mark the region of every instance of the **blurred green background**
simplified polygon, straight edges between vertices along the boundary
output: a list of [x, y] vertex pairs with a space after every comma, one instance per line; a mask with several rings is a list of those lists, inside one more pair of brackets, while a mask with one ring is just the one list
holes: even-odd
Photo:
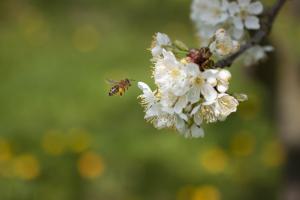
[[[136, 98], [140, 92], [134, 84], [124, 97], [108, 97], [109, 86], [105, 82], [106, 77], [119, 80], [127, 77], [144, 81], [152, 85], [149, 48], [152, 35], [157, 31], [167, 33], [174, 39], [179, 39], [196, 48], [198, 43], [193, 25], [189, 18], [190, 1], [186, 0], [50, 0], [1, 0], [0, 6], [0, 200], [97, 200], [102, 199], [119, 200], [231, 200], [276, 199], [281, 183], [281, 173], [284, 160], [284, 152], [277, 135], [277, 129], [269, 107], [270, 91], [259, 82], [249, 76], [246, 69], [237, 65], [232, 68], [233, 78], [231, 84], [231, 91], [248, 93], [249, 101], [241, 105], [239, 110], [225, 122], [205, 127], [206, 135], [204, 139], [186, 139], [171, 131], [164, 130], [158, 131], [143, 120], [143, 111]], [[299, 26], [289, 26], [284, 22], [290, 22], [288, 9], [276, 25], [278, 30], [282, 30], [279, 23], [291, 28], [290, 34], [299, 33]]]

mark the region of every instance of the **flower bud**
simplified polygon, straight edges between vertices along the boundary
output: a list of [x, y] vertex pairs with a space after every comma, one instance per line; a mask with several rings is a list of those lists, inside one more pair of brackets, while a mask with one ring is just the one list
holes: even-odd
[[230, 80], [231, 76], [231, 74], [228, 70], [222, 69], [218, 74], [218, 79], [228, 82]]

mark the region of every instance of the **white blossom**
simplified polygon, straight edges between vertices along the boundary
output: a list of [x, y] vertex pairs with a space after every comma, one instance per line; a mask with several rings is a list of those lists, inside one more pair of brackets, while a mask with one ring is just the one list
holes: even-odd
[[161, 111], [161, 107], [158, 102], [159, 100], [156, 96], [155, 94], [146, 83], [140, 82], [138, 82], [138, 87], [142, 90], [143, 94], [138, 97], [142, 100], [141, 103], [145, 109], [145, 119], [148, 120], [156, 116], [160, 115]]
[[202, 44], [207, 44], [209, 39], [213, 36], [217, 29], [223, 27], [219, 25], [225, 24], [229, 17], [228, 7], [228, 3], [227, 0], [194, 0], [191, 7], [191, 18], [194, 23], [195, 23], [198, 30], [199, 35], [201, 39]]
[[157, 33], [154, 38], [154, 39], [151, 50], [152, 55], [154, 58], [160, 56], [162, 54], [163, 46], [170, 45], [172, 44], [170, 39], [166, 34], [162, 33]]
[[201, 21], [205, 24], [214, 26], [220, 23], [225, 21], [228, 17], [227, 8], [228, 2], [225, 0], [219, 1], [221, 0], [194, 0], [192, 4], [192, 11], [191, 16], [192, 20], [197, 21]]
[[237, 107], [239, 104], [238, 100], [234, 98], [234, 97], [227, 94], [220, 94], [217, 100], [216, 107], [217, 110], [218, 108], [219, 117], [218, 115], [219, 120], [225, 120], [232, 112], [236, 112], [237, 108]]
[[210, 50], [218, 56], [221, 57], [227, 56], [235, 52], [239, 49], [239, 42], [235, 40], [232, 40], [231, 36], [226, 33], [225, 29], [218, 29], [215, 34], [214, 37], [215, 37], [214, 41], [210, 44]]
[[203, 120], [207, 123], [213, 123], [218, 121], [219, 117], [219, 111], [216, 106], [216, 101], [212, 102], [206, 102], [202, 103], [202, 104], [199, 109], [199, 114]]
[[[209, 45], [211, 51], [216, 55], [220, 57], [223, 57], [233, 53], [238, 50], [240, 44], [244, 44], [248, 42], [249, 38], [249, 30], [256, 30], [260, 29], [260, 15], [264, 12], [263, 4], [258, 0], [230, 0], [229, 2], [220, 0], [193, 0], [191, 8], [191, 18], [195, 25], [200, 39], [201, 45]], [[274, 49], [269, 46], [264, 47], [258, 46], [254, 46], [245, 53], [242, 57], [246, 66], [252, 65], [265, 58], [267, 53]], [[225, 30], [226, 34], [216, 34], [220, 36], [218, 38], [214, 33], [219, 30]], [[215, 41], [211, 42], [211, 37], [215, 37]]]
[[228, 70], [224, 69], [222, 69], [218, 72], [217, 77], [217, 89], [220, 93], [224, 93], [228, 90], [229, 86], [229, 81], [231, 78], [231, 74]]
[[251, 2], [251, 0], [237, 0], [237, 2], [230, 2], [229, 5], [229, 12], [233, 19], [233, 23], [236, 29], [241, 31], [241, 33], [244, 29], [244, 28], [252, 30], [256, 30], [260, 28], [259, 18], [255, 15], [260, 15], [263, 11], [263, 7], [262, 3], [258, 1], [254, 2]]
[[274, 49], [274, 47], [270, 46], [265, 46], [255, 45], [246, 51], [242, 57], [243, 61], [246, 66], [251, 66], [260, 61], [266, 58], [267, 57], [267, 53], [272, 52]]
[[[201, 59], [209, 59], [210, 51], [202, 51], [196, 49], [192, 60], [189, 54], [192, 50], [188, 51], [185, 57], [178, 57], [174, 53], [177, 47], [172, 45], [167, 47], [158, 45], [161, 50], [161, 54], [154, 54], [152, 60], [154, 64], [153, 71], [153, 76], [156, 88], [153, 92], [148, 85], [142, 82], [138, 82], [138, 87], [144, 92], [140, 95], [141, 103], [145, 110], [145, 119], [153, 124], [154, 127], [158, 129], [168, 128], [175, 129], [183, 136], [196, 138], [204, 136], [204, 131], [202, 127], [203, 123], [212, 123], [223, 120], [233, 112], [235, 112], [239, 103], [237, 99], [227, 93], [229, 86], [229, 82], [231, 78], [231, 73], [225, 69], [207, 69], [208, 65], [203, 67]], [[215, 34], [214, 42], [218, 41], [230, 49], [231, 54], [234, 47], [233, 41], [221, 30]], [[172, 44], [171, 40], [165, 39], [169, 37], [165, 35], [160, 37], [165, 38], [160, 40]], [[161, 44], [165, 42], [158, 42], [155, 44]], [[245, 99], [243, 94], [240, 99]]]
[[152, 122], [155, 128], [159, 129], [166, 128], [170, 128], [174, 126], [175, 124], [175, 115], [172, 115], [162, 110], [162, 106], [159, 102], [159, 99], [146, 83], [140, 82], [138, 82], [138, 86], [143, 92], [144, 93], [138, 97], [142, 99], [141, 105], [142, 104], [143, 105], [145, 109], [145, 113], [146, 113], [144, 118], [148, 121]]
[[212, 101], [216, 99], [217, 97], [217, 92], [212, 85], [206, 82], [206, 79], [209, 78], [209, 74], [208, 73], [204, 73], [199, 70], [199, 66], [195, 64], [190, 64], [188, 67], [190, 76], [191, 86], [190, 90], [189, 91], [189, 101], [192, 103], [199, 101], [200, 95], [201, 94], [202, 94], [205, 100], [208, 101]]
[[188, 74], [187, 75], [187, 70], [184, 64], [177, 60], [175, 56], [172, 52], [163, 49], [163, 57], [157, 60], [155, 64], [153, 75], [154, 75], [155, 83], [158, 85], [161, 92], [172, 92], [175, 96], [180, 96], [186, 93], [189, 88], [189, 83], [187, 78]]

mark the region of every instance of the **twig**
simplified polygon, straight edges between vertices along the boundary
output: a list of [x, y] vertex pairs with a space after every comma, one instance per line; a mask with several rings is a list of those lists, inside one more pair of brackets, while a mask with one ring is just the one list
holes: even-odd
[[242, 45], [240, 49], [235, 53], [224, 59], [220, 60], [216, 63], [214, 67], [217, 68], [221, 68], [230, 67], [237, 58], [250, 48], [261, 43], [269, 34], [272, 28], [274, 21], [283, 5], [288, 0], [277, 0], [275, 4], [263, 14], [262, 20], [261, 23], [261, 29], [255, 32], [253, 36], [246, 44]]

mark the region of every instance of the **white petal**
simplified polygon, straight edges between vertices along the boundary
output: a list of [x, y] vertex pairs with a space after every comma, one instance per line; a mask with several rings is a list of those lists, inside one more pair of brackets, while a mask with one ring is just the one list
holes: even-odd
[[151, 92], [152, 92], [150, 88], [146, 83], [142, 82], [138, 82], [138, 86], [144, 93]]
[[261, 14], [263, 11], [263, 6], [261, 2], [259, 1], [255, 1], [257, 2], [252, 3], [248, 6], [247, 10], [250, 14], [257, 15]]
[[199, 87], [194, 86], [189, 90], [188, 95], [188, 101], [192, 103], [192, 104], [197, 102], [198, 100], [199, 102], [200, 96], [200, 91], [201, 91]]
[[196, 125], [194, 124], [191, 128], [191, 133], [192, 137], [196, 138], [203, 137], [204, 137], [204, 130]]
[[157, 38], [158, 45], [166, 45], [170, 44], [170, 38], [165, 34], [161, 33], [157, 33], [156, 39]]
[[201, 105], [199, 105], [194, 108], [193, 109], [191, 113], [191, 115], [194, 115], [197, 111], [198, 113], [199, 108], [200, 110]]
[[226, 0], [222, 0], [221, 4], [222, 2], [222, 5], [221, 6], [223, 10], [227, 10], [229, 7], [229, 2]]
[[229, 7], [228, 7], [230, 15], [233, 16], [237, 13], [241, 12], [240, 11], [240, 8], [238, 4], [235, 2], [231, 2], [230, 4], [229, 2]]
[[159, 104], [155, 104], [153, 105], [148, 109], [146, 110], [145, 117], [144, 117], [146, 120], [155, 116], [158, 116], [161, 112], [160, 106]]
[[217, 73], [218, 75], [218, 70], [216, 69], [208, 69], [203, 72], [202, 73], [203, 76], [207, 79], [211, 77], [216, 77]]
[[210, 101], [208, 102], [213, 101], [217, 98], [217, 94], [216, 90], [209, 84], [208, 83], [204, 84], [201, 88], [201, 94], [204, 96], [205, 100]]
[[186, 131], [186, 126], [184, 120], [179, 117], [178, 118], [177, 116], [175, 125], [177, 130], [181, 133], [187, 132]]
[[223, 70], [220, 70], [217, 77], [218, 77], [218, 79], [226, 82], [230, 80], [231, 77], [231, 73], [227, 70], [225, 69], [221, 69]]
[[224, 38], [226, 36], [226, 32], [225, 29], [221, 28], [217, 30], [215, 34], [217, 40], [220, 39]]
[[269, 45], [270, 46], [264, 46], [263, 48], [266, 52], [270, 52], [274, 51], [274, 47]]
[[247, 29], [258, 29], [260, 28], [259, 19], [258, 17], [254, 16], [248, 16], [245, 20], [245, 25]]
[[182, 113], [178, 114], [180, 118], [186, 121], [188, 121], [188, 118], [186, 114]]
[[200, 74], [200, 70], [198, 65], [193, 63], [189, 63], [187, 66], [188, 73], [193, 76], [198, 76]]
[[232, 42], [233, 47], [232, 52], [233, 53], [237, 52], [240, 48], [240, 43], [238, 41], [234, 40]]
[[175, 55], [174, 56], [173, 52], [165, 50], [166, 49], [163, 49], [163, 53], [162, 51], [165, 60], [166, 62], [177, 63], [177, 61]]
[[238, 0], [238, 4], [241, 5], [239, 6], [243, 8], [249, 6], [249, 5], [251, 1], [252, 0]]
[[210, 78], [206, 78], [208, 79], [206, 80], [208, 84], [209, 84], [214, 87], [217, 85], [217, 79], [214, 77], [208, 77]]
[[153, 57], [155, 57], [159, 56], [162, 52], [162, 48], [159, 46], [157, 46], [153, 48], [152, 47], [151, 52]]
[[203, 120], [200, 115], [199, 113], [198, 113], [194, 115], [194, 121], [197, 125], [201, 125], [203, 121]]
[[242, 37], [244, 33], [244, 29], [238, 29], [234, 26], [232, 29], [232, 34], [233, 38], [238, 39], [236, 40], [240, 40]]
[[216, 41], [215, 41], [211, 43], [209, 47], [209, 48], [211, 52], [215, 52], [217, 50], [216, 45]]
[[187, 97], [186, 96], [182, 96], [182, 98], [181, 96], [175, 105], [174, 110], [176, 113], [181, 113], [183, 108], [186, 107], [186, 106], [188, 103]]
[[227, 91], [229, 87], [229, 85], [227, 84], [222, 84], [217, 86], [217, 90], [221, 93], [223, 93]]
[[244, 25], [241, 18], [239, 17], [234, 17], [233, 20], [234, 26], [235, 24], [236, 29], [242, 30], [244, 27]]

